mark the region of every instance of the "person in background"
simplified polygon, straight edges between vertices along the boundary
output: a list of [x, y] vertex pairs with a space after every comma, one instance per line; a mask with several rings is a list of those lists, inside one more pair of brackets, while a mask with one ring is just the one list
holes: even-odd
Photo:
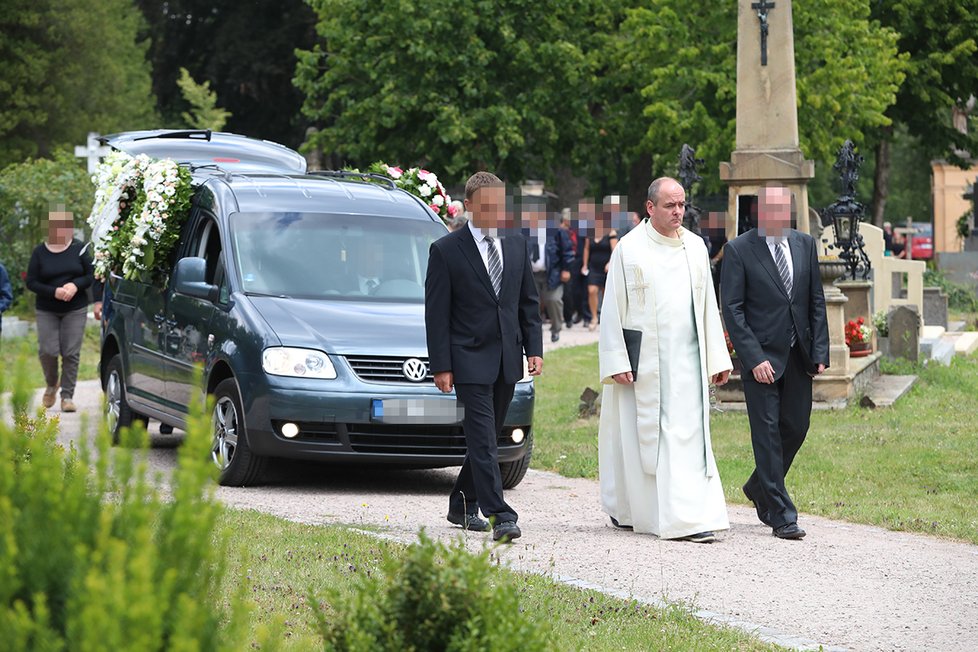
[[526, 235], [528, 239], [528, 249], [534, 278], [540, 303], [549, 318], [552, 343], [559, 341], [563, 321], [564, 303], [564, 285], [570, 278], [575, 253], [566, 229], [556, 227], [555, 220], [548, 220], [545, 211], [537, 207], [527, 211]]
[[[93, 283], [93, 268], [91, 258], [84, 250], [84, 244], [73, 238], [73, 215], [60, 207], [48, 213], [48, 239], [34, 249], [28, 265], [27, 288], [36, 294], [36, 322], [40, 361], [46, 384], [42, 401], [45, 408], [54, 406], [59, 385], [61, 389], [61, 408], [63, 412], [74, 412], [76, 408], [73, 399], [88, 308], [88, 289]], [[61, 360], [61, 372], [59, 380], [59, 356]]]
[[905, 249], [905, 241], [902, 236], [895, 234], [891, 222], [884, 222], [883, 227], [883, 232], [886, 255], [891, 255], [894, 257], [904, 257]]
[[588, 291], [588, 302], [592, 318], [588, 326], [589, 330], [593, 331], [597, 329], [599, 320], [598, 306], [601, 295], [604, 291], [611, 255], [618, 241], [618, 235], [611, 223], [610, 213], [602, 212], [598, 217], [595, 223], [594, 234], [586, 239], [583, 257], [582, 273], [586, 275]]
[[565, 327], [569, 329], [573, 324], [578, 322], [582, 319], [578, 311], [578, 278], [582, 262], [578, 257], [578, 233], [573, 227], [570, 209], [566, 208], [562, 210], [560, 221], [560, 228], [567, 232], [571, 245], [571, 249], [574, 257], [570, 268], [570, 278], [564, 283], [563, 301], [563, 315]]
[[12, 303], [13, 299], [12, 289], [8, 274], [4, 265], [0, 262], [0, 333], [2, 333], [2, 313], [9, 309]]
[[454, 231], [462, 227], [467, 223], [469, 218], [462, 202], [454, 199], [449, 206], [449, 214], [451, 217], [447, 225], [447, 226], [450, 231]]

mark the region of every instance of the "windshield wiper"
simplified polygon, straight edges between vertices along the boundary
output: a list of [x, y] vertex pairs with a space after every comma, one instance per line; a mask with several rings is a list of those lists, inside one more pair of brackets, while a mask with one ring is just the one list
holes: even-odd
[[274, 298], [290, 299], [291, 297], [287, 295], [281, 294], [273, 294], [247, 291], [243, 293], [247, 296], [267, 297]]

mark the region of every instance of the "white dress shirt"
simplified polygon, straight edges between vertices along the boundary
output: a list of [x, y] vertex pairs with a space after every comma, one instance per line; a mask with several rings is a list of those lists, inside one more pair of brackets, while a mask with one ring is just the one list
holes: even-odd
[[547, 231], [546, 227], [536, 228], [536, 233], [535, 235], [539, 251], [538, 252], [538, 260], [530, 264], [533, 272], [546, 271], [546, 263], [545, 259], [546, 253], [547, 235]]
[[775, 256], [775, 247], [780, 247], [787, 263], [789, 275], [794, 285], [793, 272], [793, 261], [789, 245], [786, 237], [765, 236], [765, 241], [777, 268], [777, 259]]
[[501, 247], [501, 242], [499, 236], [495, 234], [485, 234], [480, 228], [475, 226], [471, 220], [467, 224], [474, 238], [487, 272], [489, 274], [488, 249], [488, 243], [485, 238], [489, 235], [493, 238], [492, 242], [499, 256], [500, 268], [502, 271], [504, 265]]

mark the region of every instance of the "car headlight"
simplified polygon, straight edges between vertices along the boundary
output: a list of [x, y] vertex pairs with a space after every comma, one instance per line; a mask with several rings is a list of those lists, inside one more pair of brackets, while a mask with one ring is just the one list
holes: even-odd
[[528, 368], [528, 361], [526, 356], [523, 356], [523, 377], [517, 382], [522, 383], [532, 382], [533, 378], [529, 373]]
[[323, 352], [311, 349], [284, 347], [271, 347], [263, 351], [262, 358], [263, 369], [267, 374], [282, 376], [328, 379], [335, 379], [337, 375], [335, 369], [328, 356]]

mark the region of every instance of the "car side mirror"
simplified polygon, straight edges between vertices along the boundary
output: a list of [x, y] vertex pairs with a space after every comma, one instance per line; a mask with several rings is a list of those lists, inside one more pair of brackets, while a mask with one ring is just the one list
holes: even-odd
[[178, 260], [174, 270], [173, 278], [174, 288], [177, 293], [210, 301], [215, 303], [219, 296], [219, 287], [206, 282], [206, 260], [199, 257], [187, 257]]

